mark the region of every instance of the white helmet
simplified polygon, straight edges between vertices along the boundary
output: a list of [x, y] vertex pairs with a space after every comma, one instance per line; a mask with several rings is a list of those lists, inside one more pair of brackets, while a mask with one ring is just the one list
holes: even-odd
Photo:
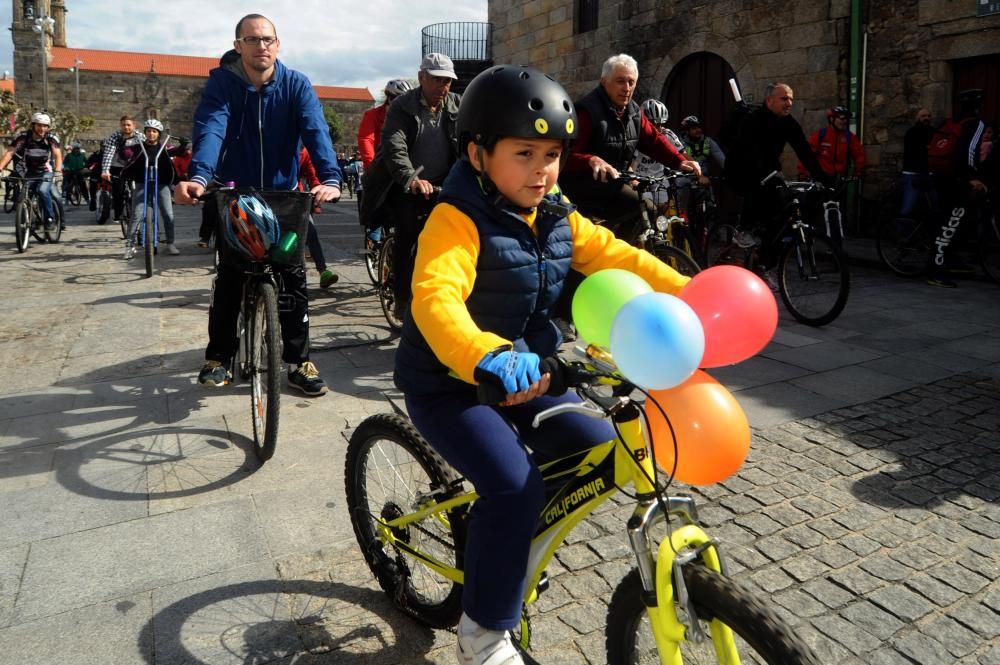
[[144, 125], [144, 129], [152, 128], [156, 130], [161, 133], [163, 132], [163, 125], [158, 119], [150, 118], [145, 121]]
[[385, 87], [384, 92], [387, 96], [395, 97], [403, 94], [411, 89], [410, 83], [404, 79], [393, 79], [388, 82]]
[[51, 120], [50, 116], [46, 113], [41, 112], [37, 112], [31, 115], [31, 124], [39, 124], [49, 126], [51, 126]]
[[669, 115], [667, 107], [661, 102], [655, 99], [649, 99], [642, 103], [642, 111], [653, 125], [662, 126], [667, 123]]

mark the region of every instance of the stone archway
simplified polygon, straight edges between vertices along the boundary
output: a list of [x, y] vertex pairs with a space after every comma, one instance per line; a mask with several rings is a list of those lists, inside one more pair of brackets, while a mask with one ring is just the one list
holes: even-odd
[[651, 80], [647, 89], [659, 91], [662, 98], [667, 79], [675, 66], [688, 55], [699, 52], [706, 52], [714, 54], [725, 60], [732, 68], [746, 101], [754, 101], [760, 93], [757, 89], [757, 82], [748, 58], [732, 39], [726, 38], [714, 33], [702, 32], [690, 35], [687, 39], [680, 42], [656, 63], [652, 70]]

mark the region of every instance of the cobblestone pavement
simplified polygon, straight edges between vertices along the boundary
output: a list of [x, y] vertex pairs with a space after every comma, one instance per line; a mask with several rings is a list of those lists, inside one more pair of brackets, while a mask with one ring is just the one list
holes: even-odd
[[[389, 380], [393, 345], [355, 250], [360, 243], [351, 200], [319, 217], [329, 261], [342, 278], [332, 290], [311, 292], [314, 357], [334, 393], [319, 400], [283, 395], [281, 437], [275, 458], [259, 467], [249, 450], [246, 388], [207, 391], [194, 384], [203, 353], [211, 255], [194, 247], [197, 213], [178, 209], [179, 257], [158, 257], [157, 276], [143, 280], [139, 264], [122, 262], [114, 228], [93, 226], [83, 210], [70, 211], [70, 230], [58, 246], [34, 245], [18, 256], [9, 223], [0, 234], [0, 460], [0, 662], [97, 664], [262, 663], [453, 663], [454, 635], [419, 626], [395, 609], [372, 579], [357, 550], [344, 506], [343, 453], [346, 439], [361, 420], [399, 400]], [[1000, 663], [1000, 312], [997, 286], [972, 279], [950, 293], [893, 278], [876, 269], [856, 265], [849, 307], [833, 325], [814, 331], [783, 318], [774, 343], [752, 361], [714, 372], [737, 396], [755, 427], [751, 457], [739, 474], [719, 485], [694, 490], [704, 524], [723, 541], [733, 573], [787, 620], [829, 664]], [[551, 585], [531, 610], [534, 632], [532, 656], [538, 663], [604, 663], [604, 616], [612, 589], [631, 566], [623, 525], [628, 503], [608, 503], [577, 530], [549, 568]]]

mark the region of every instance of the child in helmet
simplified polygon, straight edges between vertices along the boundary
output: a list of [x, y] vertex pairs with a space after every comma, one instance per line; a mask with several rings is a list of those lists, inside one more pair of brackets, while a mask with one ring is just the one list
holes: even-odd
[[[550, 459], [610, 440], [615, 436], [610, 424], [567, 413], [545, 421], [538, 430], [529, 426], [534, 415], [557, 404], [580, 401], [576, 394], [546, 395], [551, 376], [540, 373], [540, 359], [555, 353], [562, 339], [550, 317], [570, 267], [587, 274], [609, 267], [637, 272], [657, 290], [676, 293], [688, 280], [643, 251], [638, 250], [580, 215], [556, 187], [557, 176], [575, 134], [576, 115], [571, 99], [557, 82], [536, 69], [506, 65], [489, 68], [472, 81], [464, 94], [457, 122], [462, 159], [453, 166], [418, 242], [412, 286], [413, 296], [395, 359], [394, 383], [404, 393], [408, 413], [419, 431], [444, 459], [475, 486], [480, 495], [471, 512], [465, 555], [463, 613], [458, 629], [458, 661], [468, 664], [518, 665], [524, 661], [510, 642], [509, 630], [519, 623], [530, 542], [545, 499], [540, 472], [532, 453]], [[504, 389], [506, 400], [500, 407], [479, 404], [476, 385], [482, 381]]]
[[[176, 173], [168, 149], [161, 150], [160, 140], [163, 129], [162, 123], [156, 119], [147, 119], [144, 124], [143, 133], [145, 138], [143, 147], [150, 163], [156, 161], [158, 169], [158, 189], [156, 196], [159, 207], [159, 224], [166, 234], [166, 251], [172, 255], [180, 254], [175, 244], [175, 230], [170, 187], [174, 184]], [[141, 219], [145, 203], [144, 197], [147, 159], [141, 153], [137, 153], [123, 168], [122, 177], [135, 183], [133, 191], [133, 207], [135, 220]]]

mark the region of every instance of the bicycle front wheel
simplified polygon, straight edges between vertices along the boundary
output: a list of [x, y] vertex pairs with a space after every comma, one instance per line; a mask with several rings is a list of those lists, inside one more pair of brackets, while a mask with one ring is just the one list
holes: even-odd
[[9, 213], [13, 211], [17, 204], [17, 188], [9, 182], [5, 182], [4, 213]]
[[[381, 520], [392, 520], [414, 511], [433, 500], [432, 494], [453, 485], [458, 476], [431, 448], [406, 418], [395, 414], [378, 414], [365, 419], [351, 436], [346, 452], [345, 481], [348, 508], [352, 525], [366, 561], [381, 587], [401, 609], [433, 628], [447, 628], [455, 625], [460, 619], [462, 586], [442, 576], [415, 557], [408, 556], [379, 537], [377, 523]], [[466, 512], [464, 507], [453, 513], [430, 515], [425, 519], [396, 530], [394, 534], [399, 541], [445, 565], [461, 569], [463, 558], [462, 544], [465, 538], [455, 538]]]
[[922, 275], [928, 267], [932, 251], [931, 230], [927, 222], [905, 217], [884, 219], [877, 227], [876, 246], [879, 258], [888, 268], [897, 274], [906, 277]]
[[81, 191], [79, 187], [76, 183], [73, 183], [70, 188], [68, 192], [68, 199], [71, 204], [75, 206], [81, 205], [82, 200]]
[[656, 240], [653, 244], [651, 253], [664, 263], [679, 273], [686, 276], [692, 277], [700, 271], [700, 267], [696, 261], [689, 255], [680, 249], [661, 240]]
[[25, 252], [29, 244], [31, 221], [31, 214], [30, 207], [25, 201], [17, 206], [15, 217], [15, 231], [16, 245], [19, 253]]
[[363, 252], [366, 269], [369, 277], [373, 285], [379, 285], [378, 259], [380, 251], [380, 244], [368, 238], [367, 230], [363, 230], [362, 234]]
[[144, 215], [143, 225], [145, 265], [145, 271], [146, 277], [152, 277], [154, 269], [155, 237], [154, 219], [147, 209]]
[[278, 430], [280, 409], [280, 369], [281, 357], [277, 300], [273, 284], [261, 281], [257, 286], [252, 308], [247, 314], [247, 323], [243, 331], [245, 338], [244, 346], [247, 350], [245, 361], [245, 372], [249, 375], [250, 385], [254, 449], [255, 454], [263, 463], [274, 455]]
[[980, 238], [979, 248], [980, 262], [987, 276], [995, 282], [1000, 283], [1000, 222], [995, 215], [983, 223], [983, 231]]
[[[686, 641], [679, 645], [684, 664], [700, 665], [727, 662], [717, 655], [714, 640], [729, 640], [725, 626], [732, 630], [731, 638], [743, 663], [778, 665], [819, 665], [818, 657], [772, 611], [767, 608], [749, 591], [734, 581], [702, 566], [688, 566], [684, 568], [685, 582], [701, 626], [708, 639], [701, 643]], [[642, 598], [642, 588], [638, 570], [634, 568], [619, 584], [612, 596], [608, 611], [606, 642], [609, 665], [660, 665], [661, 660]]]
[[400, 332], [403, 322], [396, 314], [396, 295], [394, 287], [393, 256], [395, 249], [395, 239], [393, 234], [384, 238], [378, 260], [378, 273], [379, 277], [378, 292], [381, 307], [387, 322], [393, 332]]
[[806, 232], [805, 242], [793, 241], [786, 244], [782, 251], [778, 266], [778, 276], [779, 292], [788, 310], [799, 322], [813, 326], [821, 326], [831, 322], [839, 315], [845, 306], [848, 298], [850, 282], [849, 270], [844, 252], [824, 236]]
[[[131, 192], [126, 189], [122, 195], [124, 198], [120, 223], [122, 235], [123, 238], [127, 238], [128, 234], [129, 226], [133, 216], [133, 210], [131, 202]], [[113, 209], [113, 200], [110, 205]]]

